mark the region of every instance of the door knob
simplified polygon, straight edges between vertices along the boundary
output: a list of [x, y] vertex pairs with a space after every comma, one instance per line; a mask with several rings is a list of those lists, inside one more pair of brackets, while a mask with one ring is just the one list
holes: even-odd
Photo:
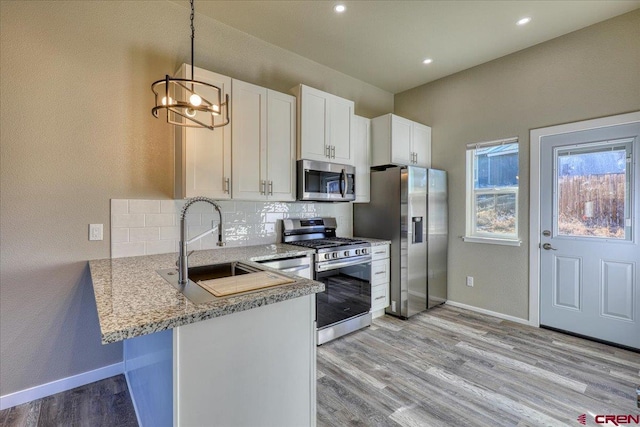
[[544, 243], [542, 246], [543, 249], [548, 250], [557, 250], [557, 249], [552, 247], [550, 243]]

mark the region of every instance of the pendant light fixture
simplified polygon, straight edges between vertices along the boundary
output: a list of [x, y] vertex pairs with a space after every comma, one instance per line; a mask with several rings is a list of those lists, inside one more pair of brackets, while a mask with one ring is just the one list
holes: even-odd
[[[190, 0], [191, 8], [190, 20], [191, 24], [191, 79], [177, 78], [166, 75], [164, 79], [154, 82], [151, 87], [155, 97], [155, 105], [151, 113], [158, 119], [160, 110], [165, 109], [167, 122], [174, 125], [186, 127], [213, 129], [224, 126], [230, 123], [229, 114], [229, 94], [223, 96], [222, 89], [212, 84], [196, 80], [194, 76], [194, 41], [195, 37], [194, 18], [194, 0]], [[215, 123], [215, 117], [223, 116], [223, 122]], [[204, 93], [208, 94], [205, 98]]]

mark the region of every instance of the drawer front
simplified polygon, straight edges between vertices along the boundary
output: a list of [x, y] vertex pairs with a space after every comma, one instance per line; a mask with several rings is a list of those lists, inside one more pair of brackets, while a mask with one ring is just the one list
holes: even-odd
[[386, 308], [389, 304], [389, 299], [388, 290], [389, 284], [385, 283], [383, 284], [372, 287], [372, 294], [371, 298], [372, 304], [371, 310], [373, 311], [382, 309]]
[[389, 258], [389, 245], [381, 245], [377, 246], [372, 246], [371, 249], [372, 259], [373, 261], [382, 259]]
[[389, 259], [384, 259], [382, 260], [372, 261], [371, 268], [371, 285], [373, 286], [384, 283], [388, 283], [390, 280], [390, 274], [389, 272], [390, 268], [389, 263]]

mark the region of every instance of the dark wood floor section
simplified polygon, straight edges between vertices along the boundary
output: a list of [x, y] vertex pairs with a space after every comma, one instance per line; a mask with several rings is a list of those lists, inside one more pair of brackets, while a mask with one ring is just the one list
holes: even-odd
[[[596, 425], [592, 416], [599, 414], [640, 414], [636, 404], [636, 386], [640, 385], [640, 354], [547, 330], [534, 328], [455, 308], [445, 306], [417, 315], [406, 321], [387, 316], [375, 320], [371, 327], [318, 347], [318, 427], [371, 426], [579, 426], [578, 415], [587, 414], [587, 425]], [[117, 427], [138, 426], [124, 377], [120, 375], [0, 412], [0, 426], [13, 427], [60, 426]]]
[[0, 411], [0, 426], [9, 427], [138, 427], [137, 420], [124, 376], [120, 375], [31, 402]]
[[388, 316], [374, 320], [374, 326], [318, 347], [318, 426], [579, 426], [578, 415], [587, 414], [587, 425], [596, 425], [593, 417], [598, 414], [640, 414], [636, 404], [636, 388], [640, 383], [640, 354], [547, 330], [534, 328], [444, 305], [405, 321]]

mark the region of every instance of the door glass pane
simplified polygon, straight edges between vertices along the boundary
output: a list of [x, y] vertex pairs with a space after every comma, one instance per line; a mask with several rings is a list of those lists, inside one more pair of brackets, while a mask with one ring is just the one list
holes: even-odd
[[580, 149], [564, 149], [557, 152], [556, 184], [557, 192], [556, 206], [557, 218], [557, 235], [614, 239], [628, 239], [629, 227], [625, 227], [625, 220], [628, 216], [629, 208], [629, 173], [627, 159], [631, 157], [628, 151], [630, 146], [608, 143], [599, 146]]

